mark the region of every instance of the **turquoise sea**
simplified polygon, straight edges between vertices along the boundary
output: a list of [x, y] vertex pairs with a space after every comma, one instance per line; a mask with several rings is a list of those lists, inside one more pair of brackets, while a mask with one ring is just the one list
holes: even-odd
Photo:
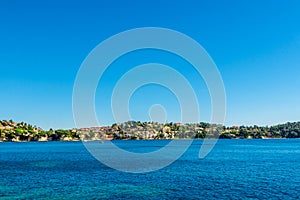
[[[186, 153], [178, 160], [162, 170], [141, 174], [133, 174], [116, 171], [102, 164], [90, 155], [81, 142], [50, 142], [40, 143], [36, 142], [24, 143], [0, 143], [0, 199], [137, 199], [261, 199], [300, 199], [300, 139], [281, 139], [279, 140], [219, 140], [212, 152], [205, 159], [199, 160], [198, 155], [202, 140], [196, 140]], [[118, 145], [130, 151], [147, 152], [164, 146], [169, 141], [113, 141]]]

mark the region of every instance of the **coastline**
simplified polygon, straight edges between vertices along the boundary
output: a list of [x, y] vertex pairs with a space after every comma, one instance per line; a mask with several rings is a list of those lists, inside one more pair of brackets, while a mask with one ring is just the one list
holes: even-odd
[[212, 140], [300, 140], [300, 138], [196, 138], [192, 139], [186, 138], [174, 138], [172, 139], [140, 139], [142, 140], [136, 139], [124, 139], [106, 140], [97, 139], [93, 140], [67, 140], [69, 141], [63, 140], [58, 140], [40, 141], [0, 141], [0, 143], [44, 143], [59, 142], [63, 143], [76, 142], [83, 142], [81, 143], [88, 142], [93, 142], [97, 141], [101, 142], [110, 141], [164, 141], [183, 140], [197, 140], [195, 141], [203, 140], [207, 140], [205, 139]]
[[172, 123], [173, 122], [162, 124], [155, 122], [150, 122], [130, 121], [119, 124], [114, 124], [110, 126], [83, 128], [61, 129], [53, 130], [51, 128], [47, 131], [40, 128], [23, 122], [19, 123], [5, 120], [0, 120], [0, 142], [38, 142], [61, 141], [67, 142], [72, 141], [119, 140], [166, 140], [189, 139], [202, 139], [206, 138], [219, 139], [275, 139], [300, 138], [300, 122], [290, 122], [269, 127], [249, 126], [236, 126], [228, 127], [216, 124], [211, 124], [203, 122], [190, 124]]

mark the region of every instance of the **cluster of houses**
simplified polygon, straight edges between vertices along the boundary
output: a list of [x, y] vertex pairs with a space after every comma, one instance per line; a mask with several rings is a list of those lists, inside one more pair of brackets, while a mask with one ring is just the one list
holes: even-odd
[[203, 127], [198, 124], [187, 124], [183, 125], [180, 123], [174, 123], [160, 124], [156, 122], [142, 122], [131, 121], [119, 124], [114, 124], [111, 126], [96, 127], [86, 128], [82, 128], [77, 130], [79, 134], [81, 139], [86, 140], [98, 140], [105, 139], [103, 140], [122, 139], [134, 139], [138, 140], [159, 139], [165, 139], [188, 138], [193, 138], [197, 134], [202, 134], [209, 131], [209, 127]]

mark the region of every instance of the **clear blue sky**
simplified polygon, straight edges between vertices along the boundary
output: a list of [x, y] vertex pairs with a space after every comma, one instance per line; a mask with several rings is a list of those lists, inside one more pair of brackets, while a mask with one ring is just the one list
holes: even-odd
[[[1, 89], [0, 102], [0, 119], [12, 119], [16, 121], [24, 121], [46, 128], [69, 128], [74, 126], [72, 111], [72, 90], [76, 74], [83, 60], [94, 47], [102, 41], [115, 34], [132, 28], [152, 26], [170, 28], [186, 34], [198, 41], [212, 57], [221, 72], [226, 89], [227, 97], [227, 108], [226, 125], [269, 125], [300, 120], [300, 1], [295, 0], [285, 1], [173, 1], [149, 1], [116, 1], [112, 0], [102, 1], [29, 1], [1, 0], [0, 5], [0, 82]], [[170, 110], [167, 121], [177, 121], [178, 113], [175, 108], [177, 103], [168, 91], [152, 86], [139, 89], [133, 96], [132, 112], [135, 119], [146, 120], [145, 107], [160, 101]], [[156, 52], [149, 52], [157, 61], [166, 62], [170, 65], [178, 63], [168, 55], [164, 54], [159, 57]], [[203, 121], [209, 121], [209, 100], [204, 100], [200, 103]], [[106, 90], [110, 89], [115, 80], [108, 78], [118, 70], [112, 68], [103, 81]], [[110, 116], [99, 112], [97, 114], [102, 124], [110, 124]], [[97, 92], [96, 99], [96, 108], [110, 104], [101, 103], [103, 97], [101, 92]], [[126, 64], [133, 63], [135, 59], [130, 57], [122, 59]], [[139, 64], [147, 60], [146, 57], [137, 54]], [[158, 95], [148, 95], [156, 89]], [[191, 71], [182, 74], [193, 76]], [[167, 103], [163, 99], [169, 99]]]

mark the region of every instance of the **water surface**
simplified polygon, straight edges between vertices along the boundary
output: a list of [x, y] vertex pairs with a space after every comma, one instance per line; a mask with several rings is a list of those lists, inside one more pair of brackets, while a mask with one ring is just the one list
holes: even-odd
[[[204, 160], [197, 159], [202, 140], [197, 140], [181, 158], [171, 165], [161, 170], [144, 174], [132, 174], [120, 172], [103, 165], [90, 155], [81, 142], [50, 142], [40, 143], [36, 142], [24, 143], [0, 143], [0, 199], [7, 199], [113, 199], [184, 199], [216, 199], [243, 199], [247, 198], [254, 199], [300, 199], [300, 139], [283, 139], [281, 140], [219, 140], [212, 152]], [[155, 150], [165, 145], [169, 141], [115, 141], [116, 144], [125, 149], [135, 152], [147, 152]]]

